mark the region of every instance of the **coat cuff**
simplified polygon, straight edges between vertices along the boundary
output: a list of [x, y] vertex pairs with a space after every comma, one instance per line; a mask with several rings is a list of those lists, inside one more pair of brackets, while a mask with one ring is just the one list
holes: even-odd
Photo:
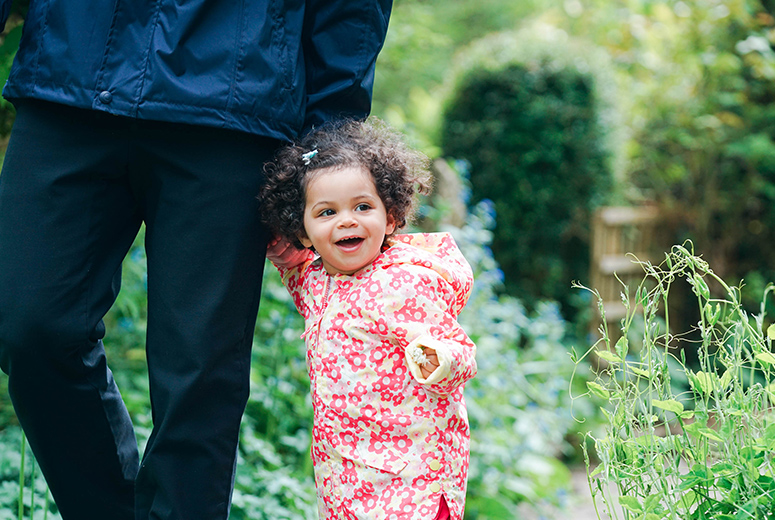
[[[405, 357], [410, 370], [415, 380], [422, 384], [430, 385], [438, 383], [447, 377], [451, 373], [452, 357], [450, 350], [446, 344], [430, 336], [421, 336], [410, 343], [405, 350]], [[423, 355], [422, 350], [424, 346], [435, 350], [440, 365], [428, 377], [423, 379], [420, 364]]]

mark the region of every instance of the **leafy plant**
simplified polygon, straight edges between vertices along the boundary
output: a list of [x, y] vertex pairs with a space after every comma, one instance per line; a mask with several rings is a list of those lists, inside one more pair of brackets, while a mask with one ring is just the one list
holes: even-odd
[[[607, 419], [605, 435], [592, 438], [600, 465], [588, 472], [592, 498], [601, 499], [610, 518], [643, 519], [766, 519], [775, 515], [775, 475], [773, 471], [775, 440], [775, 417], [770, 413], [775, 395], [775, 356], [771, 353], [775, 324], [765, 328], [765, 302], [775, 286], [769, 285], [764, 292], [759, 315], [748, 315], [741, 302], [741, 288], [727, 285], [702, 258], [693, 253], [691, 243], [673, 247], [660, 265], [641, 262], [646, 275], [633, 293], [625, 287], [621, 298], [628, 311], [622, 322], [622, 338], [611, 346], [605, 320], [600, 330], [602, 337], [587, 353], [593, 352], [608, 365], [595, 381], [587, 382], [589, 392], [606, 403], [603, 411]], [[692, 370], [675, 353], [675, 348], [692, 336], [671, 331], [669, 292], [680, 281], [690, 284], [701, 316], [696, 326], [697, 342], [684, 347], [697, 349], [700, 369]], [[674, 374], [684, 375], [689, 386], [683, 387]], [[642, 318], [643, 324], [636, 333], [636, 322]], [[637, 341], [639, 349], [630, 348]]]
[[0, 431], [0, 520], [61, 520], [55, 505], [51, 499], [48, 490], [21, 431], [17, 426]]

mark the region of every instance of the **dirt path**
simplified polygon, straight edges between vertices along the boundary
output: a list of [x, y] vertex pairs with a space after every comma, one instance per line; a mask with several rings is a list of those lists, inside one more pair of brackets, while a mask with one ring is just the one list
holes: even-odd
[[571, 479], [572, 489], [565, 508], [561, 510], [550, 512], [545, 511], [540, 515], [528, 507], [522, 508], [517, 520], [609, 520], [609, 516], [605, 512], [604, 506], [599, 498], [598, 501], [598, 507], [601, 516], [598, 517], [594, 507], [586, 476], [585, 468], [581, 467], [571, 469]]

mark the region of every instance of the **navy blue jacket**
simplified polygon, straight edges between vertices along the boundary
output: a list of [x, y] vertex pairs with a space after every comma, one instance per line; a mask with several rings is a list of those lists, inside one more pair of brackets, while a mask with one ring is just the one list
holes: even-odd
[[[19, 50], [2, 94], [8, 99], [33, 98], [132, 117], [226, 128], [289, 140], [313, 126], [338, 115], [365, 117], [370, 109], [375, 61], [386, 36], [392, 0], [31, 0]], [[11, 0], [0, 0], [0, 25], [5, 24], [10, 8]]]

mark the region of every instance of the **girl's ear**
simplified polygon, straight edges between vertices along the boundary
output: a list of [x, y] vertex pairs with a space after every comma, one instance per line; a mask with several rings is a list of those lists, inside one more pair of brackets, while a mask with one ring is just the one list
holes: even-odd
[[388, 236], [392, 235], [396, 230], [396, 220], [394, 216], [392, 214], [388, 214], [387, 217], [387, 222], [385, 231], [385, 235]]
[[298, 239], [305, 248], [311, 249], [313, 248], [312, 243], [306, 235], [307, 234], [299, 234]]

